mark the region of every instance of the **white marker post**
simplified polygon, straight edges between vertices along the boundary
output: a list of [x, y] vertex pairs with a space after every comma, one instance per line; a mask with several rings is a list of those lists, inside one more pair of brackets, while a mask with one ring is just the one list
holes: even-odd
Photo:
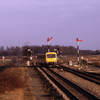
[[48, 50], [46, 51], [50, 52], [50, 40], [54, 37], [51, 37], [47, 39]]
[[80, 57], [79, 46], [79, 42], [82, 42], [84, 40], [79, 40], [78, 38], [76, 39], [77, 43], [77, 54], [78, 58], [77, 59], [79, 65], [80, 62]]
[[2, 56], [3, 64], [5, 60], [5, 56]]

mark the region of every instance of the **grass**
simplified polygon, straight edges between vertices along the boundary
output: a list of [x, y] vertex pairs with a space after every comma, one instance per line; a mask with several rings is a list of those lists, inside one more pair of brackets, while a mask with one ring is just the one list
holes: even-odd
[[21, 75], [22, 71], [22, 70], [17, 67], [13, 68], [11, 67], [6, 69], [1, 72], [0, 73], [0, 93], [3, 93], [7, 91], [12, 91], [19, 88], [24, 88], [25, 87], [25, 83], [23, 77], [22, 73]]

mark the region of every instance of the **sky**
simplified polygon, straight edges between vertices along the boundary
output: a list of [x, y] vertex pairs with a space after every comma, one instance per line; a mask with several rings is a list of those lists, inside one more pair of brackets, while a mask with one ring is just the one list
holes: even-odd
[[53, 37], [53, 38], [50, 42], [51, 45], [71, 46], [77, 47], [76, 37], [80, 39], [78, 40], [84, 40], [81, 42], [79, 42], [80, 49], [85, 50], [100, 50], [100, 0], [0, 0], [0, 46], [5, 46], [3, 47], [10, 46], [22, 46], [27, 45], [31, 46], [36, 45], [42, 46], [40, 45], [47, 45], [47, 38], [49, 37]]

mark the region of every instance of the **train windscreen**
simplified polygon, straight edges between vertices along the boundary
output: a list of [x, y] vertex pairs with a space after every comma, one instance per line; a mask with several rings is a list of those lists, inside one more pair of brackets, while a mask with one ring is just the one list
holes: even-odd
[[55, 58], [56, 57], [55, 54], [47, 54], [47, 58]]

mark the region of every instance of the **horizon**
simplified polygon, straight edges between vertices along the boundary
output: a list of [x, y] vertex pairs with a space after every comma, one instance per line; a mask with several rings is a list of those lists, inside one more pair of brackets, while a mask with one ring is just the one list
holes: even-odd
[[[29, 47], [39, 46], [40, 47], [45, 46], [49, 46], [47, 44], [43, 45], [28, 45], [16, 46], [11, 45], [13, 46], [6, 46], [4, 47], [5, 46], [0, 46], [0, 48], [3, 47], [5, 51], [7, 48], [8, 47], [8, 48], [15, 47], [20, 47], [21, 48], [26, 46]], [[49, 45], [51, 46], [55, 46], [64, 47], [62, 46], [66, 47], [70, 47], [71, 45], [70, 46], [64, 45]], [[79, 50], [87, 50], [94, 51], [98, 51], [100, 49], [95, 50], [87, 49], [80, 49], [80, 48], [79, 46]], [[77, 49], [77, 45], [76, 47], [72, 46], [73, 47], [76, 49]], [[55, 49], [56, 49], [56, 48], [55, 47]]]

